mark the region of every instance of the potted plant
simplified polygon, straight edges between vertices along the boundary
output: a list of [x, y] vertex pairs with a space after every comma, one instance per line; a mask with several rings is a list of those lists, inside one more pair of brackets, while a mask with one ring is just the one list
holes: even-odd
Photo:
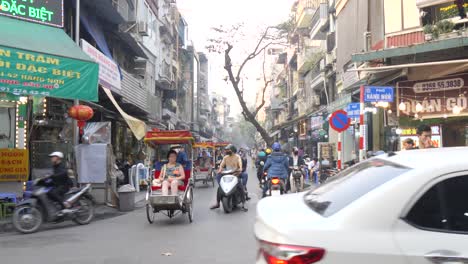
[[458, 36], [460, 34], [456, 31], [454, 31], [455, 24], [452, 22], [448, 20], [442, 20], [438, 22], [437, 22], [435, 26], [438, 30], [440, 34], [441, 37], [445, 39], [449, 38], [453, 38]]
[[428, 24], [424, 26], [423, 31], [425, 35], [425, 40], [428, 41], [432, 40], [434, 39], [433, 35], [434, 31], [434, 26], [430, 24]]

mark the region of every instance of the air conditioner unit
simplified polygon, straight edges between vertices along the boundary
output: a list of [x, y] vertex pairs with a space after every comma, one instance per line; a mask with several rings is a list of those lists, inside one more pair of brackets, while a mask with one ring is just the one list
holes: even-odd
[[145, 22], [140, 21], [139, 23], [138, 21], [138, 33], [143, 36], [149, 36], [148, 29], [148, 24]]

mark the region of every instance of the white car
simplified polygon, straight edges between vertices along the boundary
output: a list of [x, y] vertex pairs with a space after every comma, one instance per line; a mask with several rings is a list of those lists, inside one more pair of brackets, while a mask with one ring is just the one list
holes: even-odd
[[406, 151], [383, 155], [360, 163], [331, 178], [329, 182], [310, 192], [266, 198], [258, 202], [255, 234], [259, 244], [257, 263], [293, 264], [312, 263], [335, 264], [341, 263], [364, 264], [417, 264], [468, 263], [468, 148], [464, 147]]

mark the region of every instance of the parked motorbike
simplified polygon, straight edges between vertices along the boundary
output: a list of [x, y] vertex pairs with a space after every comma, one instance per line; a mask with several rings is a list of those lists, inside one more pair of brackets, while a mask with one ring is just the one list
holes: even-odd
[[18, 204], [13, 213], [13, 225], [19, 232], [27, 234], [37, 232], [44, 222], [60, 222], [68, 219], [73, 221], [78, 224], [83, 225], [90, 223], [94, 216], [94, 200], [90, 193], [91, 185], [89, 184], [81, 188], [75, 188], [69, 191], [65, 196], [65, 201], [72, 205], [70, 208], [65, 210], [61, 210], [61, 206], [57, 203], [48, 198], [47, 193], [52, 189], [50, 177], [34, 181], [31, 197]]
[[297, 166], [293, 166], [295, 167], [291, 167], [290, 184], [291, 182], [291, 192], [301, 192], [304, 188], [304, 175], [302, 170], [301, 167]]
[[328, 179], [329, 178], [335, 176], [339, 171], [337, 169], [333, 168], [325, 168], [327, 169], [323, 169], [320, 174], [320, 182], [321, 184], [325, 183]]
[[233, 175], [233, 170], [229, 170], [221, 173], [222, 175], [219, 186], [218, 191], [218, 196], [222, 203], [225, 213], [230, 213], [235, 208], [240, 206], [245, 209], [244, 204], [246, 200], [246, 192], [240, 191], [244, 188], [240, 180], [237, 176]]

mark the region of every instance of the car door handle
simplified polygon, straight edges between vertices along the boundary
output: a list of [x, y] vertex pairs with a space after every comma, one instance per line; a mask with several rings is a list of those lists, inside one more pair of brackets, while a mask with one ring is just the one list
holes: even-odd
[[468, 257], [464, 257], [460, 256], [460, 253], [449, 250], [438, 250], [427, 253], [424, 257], [430, 261], [435, 264], [468, 264]]

